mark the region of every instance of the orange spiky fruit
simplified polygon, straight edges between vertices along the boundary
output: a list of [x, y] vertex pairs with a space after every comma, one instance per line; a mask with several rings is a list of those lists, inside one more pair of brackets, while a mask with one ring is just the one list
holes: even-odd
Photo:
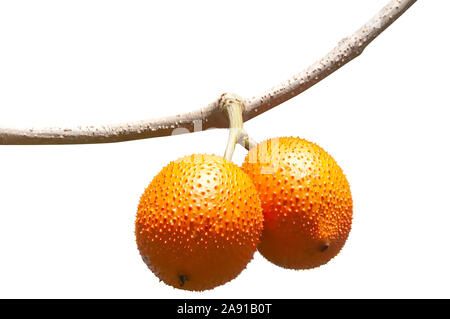
[[352, 199], [349, 184], [342, 170], [331, 156], [318, 145], [299, 138], [283, 137], [268, 140], [259, 144], [249, 151], [242, 167], [254, 182], [260, 196], [264, 217], [264, 229], [258, 249], [265, 258], [279, 266], [294, 269], [304, 269], [313, 268], [324, 264], [337, 255], [345, 243], [351, 228], [353, 208]]
[[214, 288], [235, 278], [248, 264], [257, 248], [263, 225], [263, 217], [259, 196], [251, 180], [239, 167], [219, 156], [205, 155], [193, 155], [182, 158], [167, 165], [151, 182], [140, 199], [135, 226], [135, 231], [138, 248], [144, 261], [159, 279], [171, 286], [182, 289], [200, 291]]

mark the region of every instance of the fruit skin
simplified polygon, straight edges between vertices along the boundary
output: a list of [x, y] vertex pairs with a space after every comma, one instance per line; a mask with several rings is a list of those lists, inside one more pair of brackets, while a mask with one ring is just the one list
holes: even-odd
[[151, 182], [140, 199], [135, 226], [136, 241], [143, 260], [159, 279], [171, 286], [182, 289], [200, 291], [214, 288], [235, 278], [248, 264], [257, 248], [263, 225], [263, 217], [259, 196], [251, 180], [239, 167], [219, 156], [207, 155], [193, 155], [182, 158], [167, 165]]
[[352, 199], [349, 184], [342, 170], [331, 156], [315, 144], [299, 138], [287, 137], [268, 139], [250, 150], [242, 166], [243, 170], [248, 174], [253, 181], [259, 193], [264, 215], [264, 228], [258, 250], [264, 257], [275, 264], [285, 268], [296, 269], [307, 269], [317, 267], [326, 263], [340, 252], [349, 234], [351, 227], [353, 211]]

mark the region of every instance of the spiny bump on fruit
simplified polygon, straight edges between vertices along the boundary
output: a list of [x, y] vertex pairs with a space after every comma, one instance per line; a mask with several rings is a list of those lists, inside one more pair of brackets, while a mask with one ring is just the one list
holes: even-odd
[[160, 280], [176, 288], [201, 291], [221, 285], [235, 278], [246, 266], [252, 258], [257, 246], [262, 231], [263, 219], [260, 200], [255, 187], [249, 177], [237, 166], [221, 157], [212, 155], [191, 155], [172, 162], [162, 169], [149, 185], [140, 199], [135, 226], [136, 239], [139, 250], [144, 261]]
[[345, 243], [351, 228], [353, 209], [352, 199], [349, 184], [342, 170], [331, 156], [317, 145], [300, 138], [283, 137], [270, 139], [259, 144], [250, 150], [242, 166], [243, 170], [248, 174], [253, 181], [260, 196], [264, 217], [264, 229], [258, 249], [265, 258], [279, 266], [294, 269], [304, 269], [313, 268], [324, 264], [337, 255]]

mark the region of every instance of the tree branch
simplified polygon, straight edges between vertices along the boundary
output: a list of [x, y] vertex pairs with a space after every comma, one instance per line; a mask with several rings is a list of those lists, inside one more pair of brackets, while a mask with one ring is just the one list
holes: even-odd
[[[0, 145], [76, 144], [109, 143], [173, 135], [205, 130], [211, 128], [226, 128], [230, 124], [227, 115], [220, 106], [219, 98], [206, 107], [196, 111], [169, 117], [114, 125], [69, 128], [28, 129], [24, 130], [4, 128], [0, 128]], [[375, 16], [352, 35], [340, 41], [334, 49], [321, 59], [303, 71], [261, 95], [244, 100], [243, 120], [247, 121], [268, 110], [299, 94], [320, 81], [347, 63], [361, 54], [365, 47], [407, 10], [411, 6], [418, 0], [392, 0]]]
[[269, 90], [268, 92], [245, 101], [244, 122], [270, 109], [301, 93], [337, 70], [350, 61], [359, 56], [366, 47], [381, 33], [406, 11], [411, 6], [417, 1], [415, 0], [395, 0], [389, 2], [380, 12], [354, 33], [352, 35], [341, 40], [336, 47], [321, 59], [306, 69], [292, 77], [292, 78]]

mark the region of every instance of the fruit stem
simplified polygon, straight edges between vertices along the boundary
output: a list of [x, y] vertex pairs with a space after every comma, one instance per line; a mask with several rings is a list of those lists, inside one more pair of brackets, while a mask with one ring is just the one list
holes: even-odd
[[222, 108], [227, 114], [229, 121], [229, 135], [227, 144], [224, 156], [227, 160], [231, 161], [235, 148], [237, 142], [243, 146], [248, 150], [256, 144], [248, 135], [243, 126], [243, 119], [242, 115], [244, 107], [243, 103], [237, 95], [228, 93], [225, 93], [221, 95], [220, 102]]
[[251, 138], [245, 130], [246, 129], [242, 129], [242, 132], [240, 137], [238, 141], [238, 143], [248, 150], [249, 150], [257, 145], [257, 142]]

